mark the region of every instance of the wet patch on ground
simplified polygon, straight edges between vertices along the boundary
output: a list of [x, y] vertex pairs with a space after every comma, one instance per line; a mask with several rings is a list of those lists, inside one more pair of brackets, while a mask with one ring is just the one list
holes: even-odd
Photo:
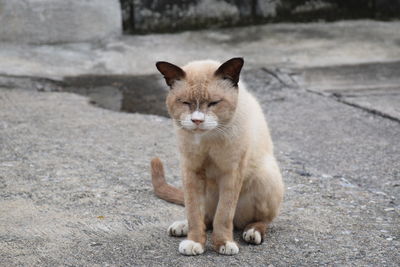
[[[168, 89], [161, 75], [157, 74], [149, 75], [85, 75], [70, 77], [66, 77], [60, 81], [42, 78], [11, 76], [0, 76], [0, 85], [5, 88], [23, 88], [43, 92], [70, 92], [88, 97], [89, 103], [99, 107], [115, 111], [119, 111], [133, 113], [150, 114], [169, 117], [165, 102], [168, 91]], [[295, 86], [291, 71], [274, 68], [264, 68], [262, 69], [252, 69], [243, 71], [242, 79], [248, 84], [257, 82], [257, 86], [252, 86], [251, 91], [262, 91], [268, 95], [272, 101], [281, 101], [279, 91], [284, 87], [290, 87]]]
[[116, 111], [121, 111], [134, 113], [153, 114], [167, 117], [168, 113], [165, 106], [165, 99], [167, 92], [167, 88], [163, 86], [160, 79], [160, 75], [141, 75], [137, 76], [119, 75], [83, 75], [85, 76], [69, 77], [65, 78], [63, 91], [73, 92], [79, 94], [84, 95], [89, 97], [90, 103], [98, 106]]
[[25, 76], [27, 77], [4, 75], [0, 75], [0, 86], [4, 88], [23, 88], [27, 90], [33, 90], [41, 92], [70, 92], [89, 97], [90, 104], [115, 111], [159, 115], [169, 118], [165, 103], [165, 99], [168, 92], [161, 75], [152, 74], [153, 75], [86, 75], [67, 77], [60, 81], [43, 78]]
[[[241, 77], [247, 84], [256, 83], [258, 84], [249, 90], [259, 94], [266, 94], [273, 101], [285, 101], [279, 92], [283, 88], [299, 89], [333, 98], [337, 101], [396, 121], [400, 121], [400, 111], [396, 105], [400, 96], [400, 61], [393, 62], [346, 65], [297, 69], [286, 69], [272, 66], [254, 69], [244, 70]], [[69, 92], [87, 96], [91, 104], [115, 111], [135, 113], [150, 114], [169, 117], [165, 104], [165, 100], [168, 90], [160, 74], [151, 74], [149, 75], [85, 75], [70, 77], [66, 77], [61, 81], [40, 78], [9, 76], [0, 76], [0, 86], [8, 88], [18, 87], [23, 88], [28, 88], [39, 91], [52, 92], [56, 91]], [[388, 99], [387, 95], [393, 96]]]

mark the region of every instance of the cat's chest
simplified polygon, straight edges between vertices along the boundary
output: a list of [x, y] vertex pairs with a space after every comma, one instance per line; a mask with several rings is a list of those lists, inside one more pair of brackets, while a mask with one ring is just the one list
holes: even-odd
[[220, 158], [221, 159], [222, 159], [225, 153], [230, 153], [224, 147], [219, 144], [203, 142], [198, 142], [200, 143], [193, 143], [183, 149], [185, 150], [187, 156], [195, 158], [200, 161], [204, 164], [212, 164], [210, 163], [217, 164]]
[[202, 156], [202, 161], [200, 169], [205, 172], [205, 176], [209, 179], [216, 179], [230, 169], [229, 164], [226, 163], [226, 159], [224, 155], [220, 153], [216, 152], [214, 148], [205, 151], [204, 156], [203, 158]]
[[194, 136], [191, 140], [184, 140], [187, 142], [182, 142], [180, 148], [185, 161], [195, 168], [199, 170], [203, 170], [207, 172], [207, 176], [213, 176], [221, 173], [226, 171], [226, 167], [228, 167], [229, 163], [236, 154], [234, 149], [225, 142], [221, 141], [217, 142], [213, 140], [212, 141], [199, 137]]
[[215, 152], [216, 147], [212, 147], [201, 144], [196, 145], [191, 145], [190, 147], [186, 147], [181, 151], [185, 161], [187, 163], [199, 171], [206, 171], [207, 174], [214, 174], [219, 172], [218, 162], [218, 158], [215, 156], [221, 156], [216, 153]]
[[206, 161], [204, 165], [203, 164], [203, 168], [206, 178], [209, 179], [215, 180], [220, 176], [222, 172], [220, 168], [218, 166], [214, 161]]
[[215, 149], [221, 145], [215, 142], [212, 142], [204, 137], [202, 134], [194, 134], [188, 138], [182, 138], [180, 144], [180, 148], [181, 152], [185, 154], [189, 154], [196, 157], [202, 157], [204, 158], [211, 155]]

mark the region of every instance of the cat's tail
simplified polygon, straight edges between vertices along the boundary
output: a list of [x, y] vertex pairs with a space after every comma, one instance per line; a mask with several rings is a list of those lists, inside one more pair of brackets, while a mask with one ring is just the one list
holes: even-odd
[[168, 184], [165, 179], [163, 164], [159, 158], [153, 158], [151, 161], [151, 168], [152, 182], [155, 194], [160, 198], [169, 202], [180, 205], [184, 206], [184, 198], [183, 191], [180, 189]]

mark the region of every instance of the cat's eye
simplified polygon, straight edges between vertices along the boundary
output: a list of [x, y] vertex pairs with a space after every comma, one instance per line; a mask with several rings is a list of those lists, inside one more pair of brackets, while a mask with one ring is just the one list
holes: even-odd
[[214, 106], [221, 102], [223, 100], [219, 100], [217, 101], [209, 102], [208, 107]]
[[184, 101], [181, 99], [177, 99], [177, 101], [185, 105], [190, 106], [191, 106], [191, 103], [186, 101]]

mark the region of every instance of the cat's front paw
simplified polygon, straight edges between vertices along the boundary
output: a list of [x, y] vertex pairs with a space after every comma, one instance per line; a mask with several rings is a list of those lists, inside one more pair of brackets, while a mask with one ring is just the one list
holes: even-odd
[[188, 230], [188, 221], [186, 220], [182, 220], [184, 221], [176, 221], [170, 225], [167, 231], [169, 235], [178, 237], [187, 236]]
[[262, 243], [263, 239], [263, 237], [261, 233], [257, 230], [253, 228], [251, 228], [249, 229], [244, 231], [243, 234], [243, 239], [248, 243], [258, 245]]
[[232, 241], [226, 241], [225, 244], [221, 245], [218, 249], [218, 251], [220, 254], [229, 255], [233, 255], [238, 254], [239, 250], [239, 249], [236, 243]]
[[190, 256], [199, 255], [203, 253], [204, 253], [204, 249], [202, 245], [199, 243], [192, 240], [184, 240], [180, 243], [179, 247], [179, 251], [181, 254]]

